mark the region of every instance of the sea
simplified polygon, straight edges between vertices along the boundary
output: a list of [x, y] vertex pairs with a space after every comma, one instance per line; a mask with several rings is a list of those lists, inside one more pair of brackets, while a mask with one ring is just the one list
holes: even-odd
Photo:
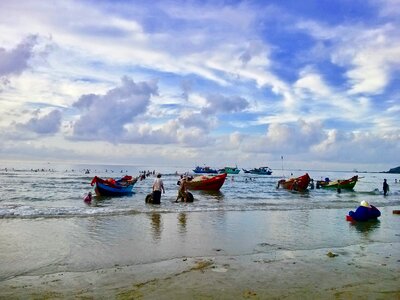
[[[110, 165], [75, 165], [40, 163], [26, 165], [9, 163], [0, 167], [0, 218], [23, 218], [27, 219], [42, 218], [61, 218], [103, 216], [110, 215], [126, 215], [138, 213], [159, 212], [226, 211], [283, 210], [347, 208], [354, 209], [364, 199], [378, 207], [389, 205], [399, 205], [400, 174], [340, 172], [297, 170], [274, 170], [272, 175], [257, 175], [241, 173], [229, 176], [219, 192], [192, 191], [195, 199], [194, 204], [175, 204], [178, 188], [177, 182], [181, 174], [193, 174], [191, 167], [170, 167], [156, 168]], [[342, 190], [342, 193], [323, 189], [310, 189], [304, 193], [292, 192], [276, 188], [279, 179], [300, 176], [307, 172], [315, 180], [334, 179], [346, 179], [358, 174], [359, 179], [353, 191]], [[143, 172], [152, 173], [145, 180], [138, 180], [131, 195], [116, 197], [95, 196], [91, 204], [84, 203], [83, 199], [90, 190], [94, 194], [93, 188], [90, 184], [94, 176], [105, 178], [119, 178], [125, 175], [138, 176]], [[161, 173], [166, 191], [162, 196], [162, 202], [160, 206], [147, 205], [144, 200], [151, 191], [151, 187], [155, 177], [153, 173]], [[382, 184], [384, 177], [389, 181], [391, 197], [383, 197]]]
[[[0, 166], [0, 289], [9, 286], [12, 294], [11, 280], [18, 279], [22, 287], [26, 276], [39, 276], [64, 272], [88, 272], [120, 266], [137, 266], [184, 257], [223, 255], [246, 255], [254, 253], [276, 253], [283, 250], [288, 251], [324, 249], [336, 249], [355, 245], [399, 242], [400, 219], [391, 212], [400, 208], [400, 174], [366, 173], [302, 170], [273, 170], [272, 175], [237, 174], [228, 176], [219, 192], [192, 191], [194, 203], [174, 203], [178, 193], [179, 174], [192, 173], [192, 167], [161, 167], [52, 163], [3, 162]], [[342, 190], [339, 194], [336, 190], [312, 189], [301, 193], [276, 188], [279, 179], [300, 176], [307, 172], [313, 180], [329, 179], [346, 179], [358, 174], [359, 179], [353, 191]], [[144, 171], [152, 174], [148, 177], [137, 181], [132, 194], [119, 197], [103, 197], [95, 196], [89, 205], [82, 200], [93, 188], [90, 184], [94, 176], [105, 178], [117, 178], [125, 175], [138, 176]], [[356, 209], [364, 199], [382, 211], [380, 221], [363, 227], [353, 226], [344, 219], [348, 211]], [[152, 184], [157, 173], [161, 173], [166, 192], [162, 196], [160, 205], [145, 204], [145, 198], [151, 191]], [[382, 185], [385, 177], [391, 189], [388, 196], [383, 196]]]

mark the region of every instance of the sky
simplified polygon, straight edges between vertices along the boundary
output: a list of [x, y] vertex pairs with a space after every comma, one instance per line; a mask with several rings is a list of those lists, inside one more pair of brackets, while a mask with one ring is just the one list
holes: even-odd
[[274, 168], [348, 170], [385, 171], [400, 164], [400, 0], [242, 1], [66, 1], [2, 0], [0, 6], [0, 160], [57, 161], [154, 166], [188, 166], [205, 165], [217, 168], [236, 165], [241, 168], [268, 166]]

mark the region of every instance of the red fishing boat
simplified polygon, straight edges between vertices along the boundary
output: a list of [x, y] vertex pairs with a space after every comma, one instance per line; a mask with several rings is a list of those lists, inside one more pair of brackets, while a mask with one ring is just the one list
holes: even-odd
[[214, 176], [197, 176], [192, 179], [187, 181], [187, 183], [186, 181], [187, 189], [192, 190], [202, 190], [217, 191], [221, 188], [224, 183], [227, 176], [227, 174], [226, 173]]
[[296, 178], [291, 178], [286, 180], [284, 179], [279, 180], [277, 188], [281, 187], [290, 190], [299, 191], [301, 192], [306, 190], [310, 182], [310, 177], [307, 172], [306, 174]]

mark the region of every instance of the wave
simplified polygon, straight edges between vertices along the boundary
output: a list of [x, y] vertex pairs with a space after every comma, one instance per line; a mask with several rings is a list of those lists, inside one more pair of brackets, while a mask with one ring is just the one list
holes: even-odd
[[140, 212], [134, 209], [130, 208], [120, 208], [100, 207], [76, 208], [64, 207], [36, 208], [31, 206], [21, 205], [7, 205], [7, 206], [0, 208], [0, 218], [4, 219], [9, 218], [20, 218], [24, 219], [45, 218], [62, 218], [79, 217], [102, 216], [124, 215], [128, 215], [140, 213]]

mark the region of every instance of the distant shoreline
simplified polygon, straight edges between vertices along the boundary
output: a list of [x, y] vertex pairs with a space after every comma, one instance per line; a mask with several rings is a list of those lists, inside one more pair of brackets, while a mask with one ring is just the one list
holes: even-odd
[[[41, 166], [40, 169], [42, 168], [48, 169], [50, 165], [69, 166], [67, 165], [75, 166], [79, 166], [87, 168], [98, 166], [102, 166], [110, 168], [113, 167], [129, 167], [141, 169], [172, 169], [186, 169], [190, 171], [193, 169], [195, 164], [193, 166], [171, 165], [157, 165], [130, 164], [116, 163], [105, 163], [83, 162], [73, 162], [59, 161], [61, 162], [54, 161], [50, 162], [44, 161], [25, 161], [3, 160], [0, 159], [0, 170], [4, 170], [6, 166], [8, 169], [26, 164], [27, 167], [33, 166]], [[280, 171], [293, 172], [324, 172], [347, 173], [356, 173], [360, 174], [364, 173], [377, 174], [400, 174], [400, 166], [398, 167], [392, 168], [387, 171], [359, 171], [355, 169], [351, 170], [343, 170], [321, 169], [293, 168], [271, 168], [275, 173]], [[243, 172], [238, 173], [242, 174]]]

